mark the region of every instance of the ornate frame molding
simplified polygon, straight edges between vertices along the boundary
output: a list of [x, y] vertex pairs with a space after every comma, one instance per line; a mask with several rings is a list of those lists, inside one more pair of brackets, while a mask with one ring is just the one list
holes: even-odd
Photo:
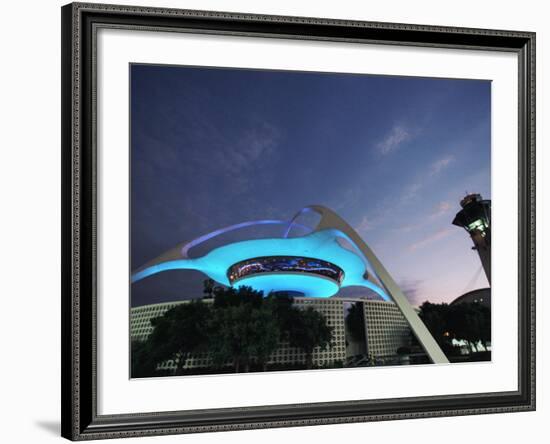
[[[72, 440], [80, 440], [279, 427], [526, 411], [535, 409], [535, 33], [526, 32], [309, 18], [78, 3], [62, 7], [62, 336], [62, 436]], [[515, 52], [519, 61], [519, 232], [519, 378], [517, 391], [449, 396], [437, 396], [383, 400], [338, 402], [136, 414], [98, 415], [95, 365], [96, 343], [96, 247], [95, 80], [95, 38], [98, 27], [180, 32], [200, 32], [233, 35], [322, 40]]]

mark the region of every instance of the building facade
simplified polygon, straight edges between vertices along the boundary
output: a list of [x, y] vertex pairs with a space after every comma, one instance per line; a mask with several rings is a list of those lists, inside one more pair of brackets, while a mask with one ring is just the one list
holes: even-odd
[[[294, 306], [304, 309], [310, 307], [323, 314], [332, 330], [333, 336], [331, 346], [323, 350], [316, 348], [312, 354], [313, 364], [320, 367], [327, 366], [332, 366], [338, 363], [344, 365], [350, 354], [345, 327], [346, 307], [351, 303], [362, 303], [364, 313], [365, 343], [354, 349], [361, 354], [368, 355], [381, 359], [395, 357], [398, 348], [410, 345], [411, 330], [406, 320], [394, 303], [390, 302], [358, 299], [328, 298], [324, 299], [316, 298], [294, 297]], [[173, 302], [148, 305], [132, 308], [130, 312], [130, 332], [131, 340], [145, 341], [153, 330], [150, 320], [162, 315], [168, 310], [187, 301], [177, 301]], [[271, 356], [267, 364], [274, 365], [296, 365], [304, 363], [306, 358], [304, 353], [300, 350], [283, 343]], [[208, 367], [212, 365], [207, 354], [198, 354], [187, 360], [184, 368], [188, 369]], [[175, 369], [175, 364], [169, 361], [162, 364], [159, 368], [166, 370]], [[211, 303], [212, 299], [203, 299], [204, 303]]]
[[[345, 322], [344, 300], [337, 298], [330, 298], [324, 299], [314, 298], [296, 297], [294, 300], [294, 306], [304, 309], [310, 307], [323, 314], [328, 324], [332, 329], [333, 338], [331, 347], [321, 350], [317, 348], [313, 350], [313, 365], [320, 366], [332, 365], [337, 362], [345, 363], [346, 357], [346, 347]], [[305, 362], [305, 354], [298, 349], [291, 347], [283, 343], [280, 348], [273, 353], [268, 364], [297, 364]]]
[[491, 309], [491, 288], [483, 288], [470, 291], [460, 296], [451, 302], [450, 305], [455, 305], [463, 303], [477, 303]]
[[378, 359], [390, 359], [395, 357], [399, 348], [404, 347], [409, 347], [411, 343], [411, 330], [406, 320], [396, 305], [390, 302], [369, 300], [363, 303], [366, 334], [366, 354]]
[[130, 336], [131, 340], [145, 341], [152, 332], [153, 328], [150, 321], [155, 318], [161, 316], [170, 309], [184, 302], [185, 301], [177, 301], [173, 302], [153, 304], [130, 308]]

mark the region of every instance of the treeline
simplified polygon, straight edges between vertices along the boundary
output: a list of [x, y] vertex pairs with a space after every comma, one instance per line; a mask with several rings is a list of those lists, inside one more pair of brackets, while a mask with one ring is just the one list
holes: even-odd
[[270, 357], [283, 343], [301, 350], [305, 356], [304, 368], [313, 368], [313, 352], [316, 347], [323, 350], [330, 346], [332, 339], [332, 327], [328, 326], [325, 317], [311, 307], [301, 309], [293, 305], [293, 298], [283, 295], [269, 295], [265, 298], [263, 293], [248, 287], [232, 288], [210, 287], [205, 283], [205, 294], [214, 301], [195, 300], [175, 306], [161, 316], [151, 320], [153, 330], [146, 341], [132, 341], [131, 360], [132, 377], [159, 376], [158, 366], [165, 361], [174, 361], [176, 368], [174, 374], [183, 374], [186, 363], [190, 357], [207, 356], [213, 368], [226, 368], [229, 364], [234, 372], [248, 372], [251, 367], [265, 371]]
[[[489, 307], [474, 302], [449, 305], [445, 303], [435, 304], [425, 301], [419, 308], [419, 316], [437, 342], [448, 357], [461, 355], [460, 347], [453, 345], [453, 339], [466, 341], [470, 346], [481, 342], [486, 349], [488, 344], [491, 340], [491, 312]], [[346, 326], [351, 338], [357, 342], [365, 342], [365, 322], [362, 304], [355, 303], [351, 306], [346, 317]], [[414, 349], [420, 349], [420, 345], [411, 332], [411, 347], [405, 346], [399, 347], [396, 351], [396, 355], [405, 355], [413, 353]]]
[[491, 312], [490, 308], [479, 303], [462, 303], [449, 305], [445, 303], [439, 304], [424, 302], [420, 307], [420, 311], [419, 316], [445, 353], [452, 356], [459, 353], [458, 349], [452, 343], [452, 339], [463, 340], [471, 345], [481, 342], [486, 349], [488, 344], [491, 340]]

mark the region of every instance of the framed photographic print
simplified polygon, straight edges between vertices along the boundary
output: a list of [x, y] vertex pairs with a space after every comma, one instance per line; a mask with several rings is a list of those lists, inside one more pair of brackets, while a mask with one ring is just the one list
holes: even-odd
[[535, 34], [523, 32], [75, 3], [62, 7], [62, 199], [63, 203], [62, 284], [62, 436], [76, 440], [534, 410], [535, 406], [535, 103]]

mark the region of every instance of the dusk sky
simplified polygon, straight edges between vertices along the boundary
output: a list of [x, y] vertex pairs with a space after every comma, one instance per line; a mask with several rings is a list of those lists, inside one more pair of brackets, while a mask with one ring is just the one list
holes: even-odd
[[[132, 271], [179, 243], [232, 224], [257, 219], [289, 219], [305, 205], [318, 204], [332, 208], [359, 232], [401, 287], [414, 306], [426, 301], [448, 303], [466, 291], [489, 286], [466, 231], [450, 224], [466, 191], [480, 193], [484, 198], [491, 199], [490, 138], [491, 83], [487, 81], [229, 69], [141, 65], [131, 65], [131, 265]], [[202, 297], [202, 273], [180, 270], [160, 273], [132, 285], [132, 306]], [[250, 236], [281, 235], [281, 227], [259, 230], [245, 230], [204, 245], [204, 249]]]

